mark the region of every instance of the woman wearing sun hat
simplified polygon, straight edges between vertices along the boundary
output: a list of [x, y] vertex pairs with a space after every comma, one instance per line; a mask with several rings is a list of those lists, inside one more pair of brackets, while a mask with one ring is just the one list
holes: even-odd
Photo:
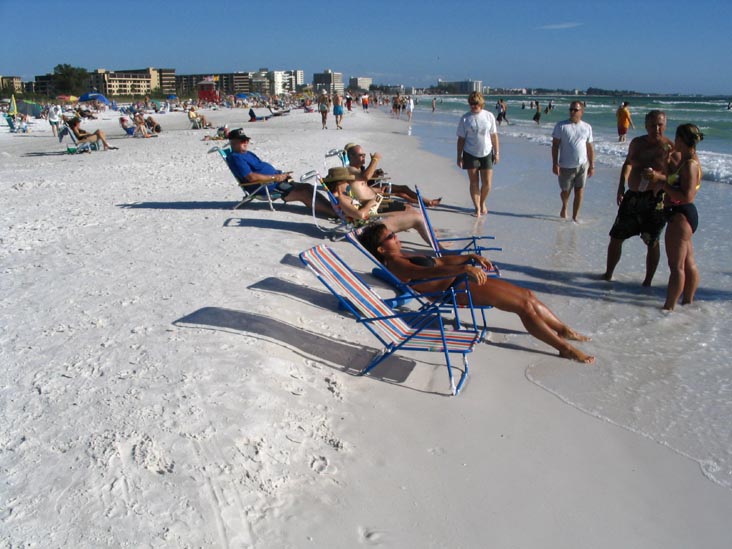
[[423, 218], [419, 211], [411, 207], [397, 211], [385, 211], [380, 208], [382, 195], [377, 195], [371, 199], [360, 201], [352, 197], [349, 193], [349, 185], [355, 180], [355, 176], [351, 173], [347, 167], [334, 167], [329, 169], [328, 174], [323, 182], [336, 199], [343, 216], [356, 225], [364, 225], [379, 218], [392, 232], [400, 232], [415, 228], [426, 243], [430, 244], [429, 234]]

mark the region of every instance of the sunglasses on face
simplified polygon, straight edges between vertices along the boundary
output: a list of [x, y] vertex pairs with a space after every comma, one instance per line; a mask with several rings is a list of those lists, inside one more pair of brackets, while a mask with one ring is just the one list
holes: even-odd
[[379, 242], [379, 246], [383, 245], [386, 242], [392, 240], [396, 238], [396, 234], [393, 232], [392, 232], [387, 235]]

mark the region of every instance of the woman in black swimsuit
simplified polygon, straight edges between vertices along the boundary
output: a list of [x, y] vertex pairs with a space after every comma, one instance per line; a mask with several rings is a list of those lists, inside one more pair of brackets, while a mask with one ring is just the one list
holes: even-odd
[[698, 216], [694, 200], [701, 183], [702, 172], [695, 146], [704, 138], [698, 127], [692, 124], [683, 124], [676, 129], [673, 158], [669, 164], [671, 172], [666, 177], [650, 170], [650, 180], [655, 182], [656, 189], [665, 191], [664, 203], [665, 207], [664, 211], [668, 220], [665, 236], [665, 245], [670, 273], [664, 310], [673, 310], [680, 297], [683, 305], [692, 303], [699, 283], [699, 275], [695, 260], [692, 236], [698, 226]]
[[[468, 285], [474, 305], [489, 305], [499, 309], [517, 314], [530, 334], [558, 350], [560, 356], [586, 363], [593, 363], [595, 359], [572, 346], [567, 340], [588, 341], [588, 337], [577, 333], [559, 320], [532, 292], [497, 278], [489, 278], [484, 269], [492, 270], [491, 262], [477, 254], [453, 255], [438, 257], [407, 255], [402, 253], [399, 238], [382, 223], [375, 223], [365, 228], [359, 238], [361, 244], [396, 276], [405, 282], [413, 280], [447, 277], [413, 285], [414, 289], [425, 294], [441, 292], [450, 286], [458, 275], [465, 274], [471, 279]], [[467, 305], [467, 297], [459, 294], [458, 301], [461, 305]]]

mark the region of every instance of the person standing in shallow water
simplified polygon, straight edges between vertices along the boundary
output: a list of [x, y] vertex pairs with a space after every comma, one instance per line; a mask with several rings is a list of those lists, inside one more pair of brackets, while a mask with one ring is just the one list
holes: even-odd
[[647, 175], [648, 179], [655, 184], [656, 189], [664, 191], [664, 209], [668, 222], [665, 237], [665, 244], [670, 272], [664, 310], [673, 311], [680, 298], [682, 305], [692, 304], [699, 284], [699, 274], [695, 260], [692, 238], [698, 227], [698, 214], [694, 201], [702, 179], [702, 171], [695, 147], [704, 137], [697, 126], [693, 124], [683, 124], [678, 127], [675, 134], [674, 151], [670, 164], [668, 176], [649, 168]]
[[569, 197], [574, 188], [573, 212], [572, 217], [574, 222], [578, 222], [586, 182], [594, 173], [594, 153], [592, 129], [590, 125], [582, 120], [584, 107], [580, 101], [573, 101], [569, 107], [570, 118], [556, 124], [552, 133], [552, 172], [558, 176], [562, 206], [560, 213], [561, 218], [567, 218]]
[[483, 109], [485, 101], [481, 92], [472, 92], [468, 99], [470, 111], [461, 117], [457, 131], [457, 166], [468, 172], [471, 198], [475, 209], [473, 215], [477, 217], [488, 214], [487, 199], [491, 189], [494, 164], [498, 163], [500, 158], [499, 143], [496, 120], [493, 114]]
[[[612, 280], [614, 271], [621, 257], [623, 242], [638, 234], [647, 246], [646, 271], [643, 286], [650, 286], [660, 260], [660, 250], [659, 239], [666, 222], [663, 212], [663, 193], [656, 194], [645, 175], [649, 167], [664, 174], [667, 170], [669, 155], [673, 148], [673, 143], [663, 135], [667, 124], [664, 111], [652, 110], [645, 116], [645, 124], [647, 135], [636, 137], [630, 143], [627, 156], [621, 170], [616, 199], [619, 209], [610, 233], [610, 242], [608, 246], [606, 268], [603, 278], [608, 281]], [[627, 182], [627, 192], [625, 188]]]
[[623, 102], [616, 112], [617, 126], [617, 130], [619, 138], [619, 142], [625, 142], [627, 133], [629, 128], [635, 129], [629, 109], [629, 102]]

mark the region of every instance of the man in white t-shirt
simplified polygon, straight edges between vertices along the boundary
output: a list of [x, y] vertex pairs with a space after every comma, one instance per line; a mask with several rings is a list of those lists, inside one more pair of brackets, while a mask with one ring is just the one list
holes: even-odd
[[557, 123], [552, 133], [552, 172], [558, 176], [562, 205], [560, 216], [566, 220], [569, 197], [574, 188], [573, 215], [573, 221], [577, 222], [582, 202], [586, 180], [594, 174], [594, 153], [592, 129], [590, 125], [582, 120], [584, 108], [581, 102], [573, 101], [570, 105], [570, 119]]
[[[457, 165], [468, 172], [470, 187], [470, 193], [475, 209], [474, 216], [479, 217], [488, 213], [486, 202], [492, 183], [493, 166], [499, 162], [499, 143], [496, 120], [492, 113], [483, 109], [485, 102], [481, 92], [472, 92], [468, 99], [470, 111], [461, 117], [457, 131]], [[482, 184], [479, 188], [479, 179]]]

